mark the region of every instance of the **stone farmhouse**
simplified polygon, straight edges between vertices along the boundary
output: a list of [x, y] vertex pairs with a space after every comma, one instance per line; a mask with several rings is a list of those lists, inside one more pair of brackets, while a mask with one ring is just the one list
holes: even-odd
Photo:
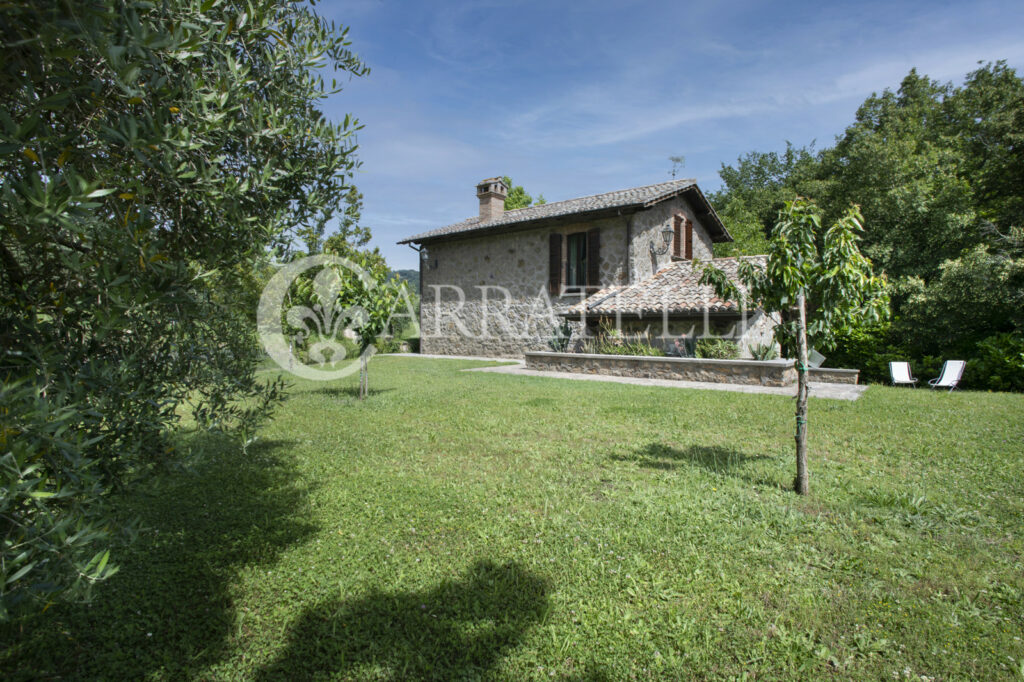
[[[738, 341], [745, 356], [753, 343], [770, 343], [772, 326], [762, 313], [741, 311], [735, 302], [719, 300], [710, 287], [697, 284], [701, 273], [693, 268], [693, 260], [711, 261], [713, 244], [732, 240], [730, 233], [693, 179], [678, 180], [513, 210], [503, 210], [508, 189], [500, 178], [489, 178], [477, 184], [478, 216], [401, 240], [420, 251], [421, 353], [515, 357], [527, 351], [547, 351], [556, 329], [568, 321], [574, 345], [586, 333], [594, 333], [599, 323], [616, 324], [627, 334], [643, 331], [668, 349], [680, 336], [727, 336]], [[727, 273], [736, 271], [737, 259], [715, 259], [715, 264]]]

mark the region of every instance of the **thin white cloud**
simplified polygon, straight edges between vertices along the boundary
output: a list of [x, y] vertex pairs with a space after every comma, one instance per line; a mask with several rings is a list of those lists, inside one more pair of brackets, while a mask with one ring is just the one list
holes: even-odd
[[360, 156], [366, 168], [381, 176], [396, 178], [429, 178], [440, 172], [455, 173], [478, 164], [482, 161], [481, 150], [478, 146], [447, 134], [402, 130], [390, 127], [380, 130], [367, 129], [361, 136]]
[[983, 59], [1006, 59], [1011, 62], [1024, 62], [1024, 43], [982, 46], [975, 45], [947, 46], [940, 50], [921, 51], [905, 57], [888, 57], [865, 64], [833, 78], [822, 75], [815, 80], [783, 74], [762, 81], [753, 88], [748, 82], [697, 97], [690, 92], [667, 97], [665, 91], [647, 92], [638, 90], [634, 77], [605, 78], [598, 84], [587, 84], [523, 111], [509, 115], [502, 127], [506, 140], [529, 139], [543, 145], [558, 148], [596, 147], [641, 139], [702, 121], [741, 118], [806, 108], [869, 95], [887, 88], [895, 89], [912, 67], [936, 80], [960, 80]]
[[399, 226], [404, 228], [408, 226], [436, 226], [436, 220], [423, 218], [411, 217], [405, 214], [383, 214], [368, 212], [365, 217], [365, 222], [370, 225], [387, 226]]
[[895, 89], [911, 68], [917, 68], [919, 74], [926, 75], [934, 80], [959, 82], [968, 72], [976, 69], [979, 61], [992, 61], [1004, 59], [1012, 63], [1024, 62], [1024, 42], [1016, 41], [997, 45], [987, 44], [983, 45], [943, 46], [943, 48], [924, 51], [900, 58], [885, 58], [839, 76], [835, 81], [835, 91], [845, 96], [878, 92], [886, 88]]

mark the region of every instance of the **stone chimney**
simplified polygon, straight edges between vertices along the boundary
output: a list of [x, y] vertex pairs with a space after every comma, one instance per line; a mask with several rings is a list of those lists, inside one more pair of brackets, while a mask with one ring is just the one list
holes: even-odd
[[502, 178], [496, 177], [483, 180], [476, 187], [480, 205], [479, 218], [479, 223], [487, 223], [501, 218], [504, 211], [504, 202], [508, 189]]

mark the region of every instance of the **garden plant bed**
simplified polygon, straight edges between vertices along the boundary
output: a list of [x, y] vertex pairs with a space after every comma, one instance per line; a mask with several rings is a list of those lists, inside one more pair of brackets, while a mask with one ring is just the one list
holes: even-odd
[[[631, 356], [575, 353], [527, 352], [525, 356], [527, 369], [646, 378], [769, 386], [788, 386], [796, 384], [797, 374], [794, 361], [790, 359], [760, 361], [745, 359], [722, 360], [655, 356]], [[822, 368], [811, 370], [810, 381], [857, 384], [858, 371]]]

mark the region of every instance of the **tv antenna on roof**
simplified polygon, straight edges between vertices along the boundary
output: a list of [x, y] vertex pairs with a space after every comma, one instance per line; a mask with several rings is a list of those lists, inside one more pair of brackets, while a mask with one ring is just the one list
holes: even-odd
[[685, 156], [679, 155], [668, 157], [668, 160], [672, 162], [672, 168], [670, 174], [673, 180], [676, 178], [677, 171], [685, 165]]

